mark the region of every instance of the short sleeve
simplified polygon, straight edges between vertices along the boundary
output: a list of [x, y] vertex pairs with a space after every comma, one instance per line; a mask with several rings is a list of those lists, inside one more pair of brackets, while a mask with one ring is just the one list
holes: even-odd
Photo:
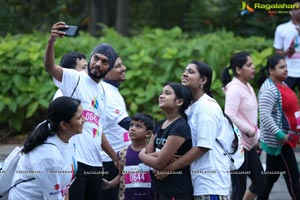
[[273, 47], [274, 45], [275, 50], [276, 49], [282, 50], [283, 48], [283, 41], [281, 35], [281, 31], [280, 27], [277, 27], [275, 31], [274, 42]]
[[207, 114], [205, 115], [200, 116], [203, 117], [199, 122], [198, 129], [197, 128], [196, 146], [205, 148], [212, 149], [216, 138], [217, 136], [218, 126], [218, 122], [213, 119], [210, 115]]
[[170, 129], [169, 135], [173, 135], [183, 137], [183, 138], [190, 139], [191, 138], [191, 134], [190, 129], [187, 122], [185, 120], [181, 118], [180, 121], [179, 121], [175, 124]]
[[[83, 72], [79, 72], [73, 69], [67, 69], [63, 68], [63, 71], [62, 82], [60, 82], [54, 78], [53, 79], [54, 83], [61, 91], [64, 96], [71, 96], [77, 84], [80, 77], [80, 73], [82, 73]], [[85, 73], [84, 71], [83, 73]]]

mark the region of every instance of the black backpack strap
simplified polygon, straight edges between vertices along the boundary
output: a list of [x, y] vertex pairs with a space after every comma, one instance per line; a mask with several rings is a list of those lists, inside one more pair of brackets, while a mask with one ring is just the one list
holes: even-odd
[[53, 143], [49, 143], [46, 142], [42, 144], [48, 144], [58, 147]]
[[79, 77], [75, 87], [70, 97], [73, 97], [74, 93], [76, 90], [80, 80], [80, 74]]
[[230, 154], [228, 152], [221, 142], [216, 138], [216, 141], [220, 147], [221, 147], [224, 152], [224, 156], [225, 155], [229, 158], [231, 162], [234, 162], [234, 160]]
[[6, 195], [8, 195], [9, 191], [13, 188], [17, 186], [18, 184], [30, 181], [34, 180], [36, 178], [32, 178], [25, 180], [21, 180], [17, 182], [12, 186], [2, 193], [0, 194], [0, 198], [2, 198]]

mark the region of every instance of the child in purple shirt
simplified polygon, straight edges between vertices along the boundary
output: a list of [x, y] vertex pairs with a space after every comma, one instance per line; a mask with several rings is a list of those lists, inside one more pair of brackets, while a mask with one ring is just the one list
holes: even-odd
[[154, 128], [153, 121], [149, 115], [145, 114], [139, 113], [132, 118], [129, 130], [129, 136], [131, 140], [132, 144], [118, 152], [118, 155], [122, 165], [121, 168], [121, 174], [114, 179], [110, 181], [104, 180], [104, 188], [110, 188], [120, 184], [119, 191], [119, 200], [153, 200], [153, 194], [151, 184], [150, 167], [144, 164], [138, 157], [139, 153], [142, 149], [146, 147], [147, 141], [151, 136]]

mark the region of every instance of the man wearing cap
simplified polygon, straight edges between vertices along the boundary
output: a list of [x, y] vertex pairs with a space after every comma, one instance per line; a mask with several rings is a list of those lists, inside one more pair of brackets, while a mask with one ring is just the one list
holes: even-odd
[[86, 120], [84, 125], [82, 134], [78, 134], [70, 139], [70, 143], [75, 146], [77, 163], [75, 162], [73, 166], [76, 172], [76, 178], [69, 191], [69, 199], [84, 200], [82, 199], [97, 200], [102, 199], [102, 165], [101, 148], [108, 154], [118, 167], [118, 158], [115, 152], [110, 145], [105, 136], [102, 132], [105, 115], [105, 103], [106, 99], [104, 90], [100, 83], [100, 81], [114, 65], [117, 58], [117, 54], [111, 46], [107, 44], [101, 44], [95, 47], [88, 63], [88, 73], [78, 71], [70, 69], [66, 69], [54, 63], [54, 44], [57, 37], [62, 37], [65, 35], [60, 30], [68, 26], [63, 22], [59, 22], [53, 25], [46, 50], [44, 63], [46, 71], [52, 76], [57, 87], [62, 90], [64, 95], [73, 97], [81, 100], [82, 108], [83, 109], [82, 113]]
[[[78, 52], [71, 52], [64, 54], [60, 61], [60, 63], [59, 65], [64, 68], [74, 69], [78, 71], [82, 71], [82, 70], [86, 71], [87, 65], [86, 56]], [[61, 96], [63, 96], [63, 94], [59, 88], [54, 95], [53, 100]]]

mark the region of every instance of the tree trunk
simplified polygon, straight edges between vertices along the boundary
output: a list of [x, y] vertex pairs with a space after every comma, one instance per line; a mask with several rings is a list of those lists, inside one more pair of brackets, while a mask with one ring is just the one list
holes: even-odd
[[129, 20], [129, 0], [117, 0], [117, 4], [116, 21], [116, 28], [119, 33], [123, 35], [128, 36], [128, 32], [129, 26], [128, 28]]
[[90, 19], [88, 29], [91, 34], [95, 36], [98, 36], [101, 29], [101, 26], [99, 26], [99, 23], [108, 24], [108, 18], [107, 5], [106, 0], [90, 0]]

